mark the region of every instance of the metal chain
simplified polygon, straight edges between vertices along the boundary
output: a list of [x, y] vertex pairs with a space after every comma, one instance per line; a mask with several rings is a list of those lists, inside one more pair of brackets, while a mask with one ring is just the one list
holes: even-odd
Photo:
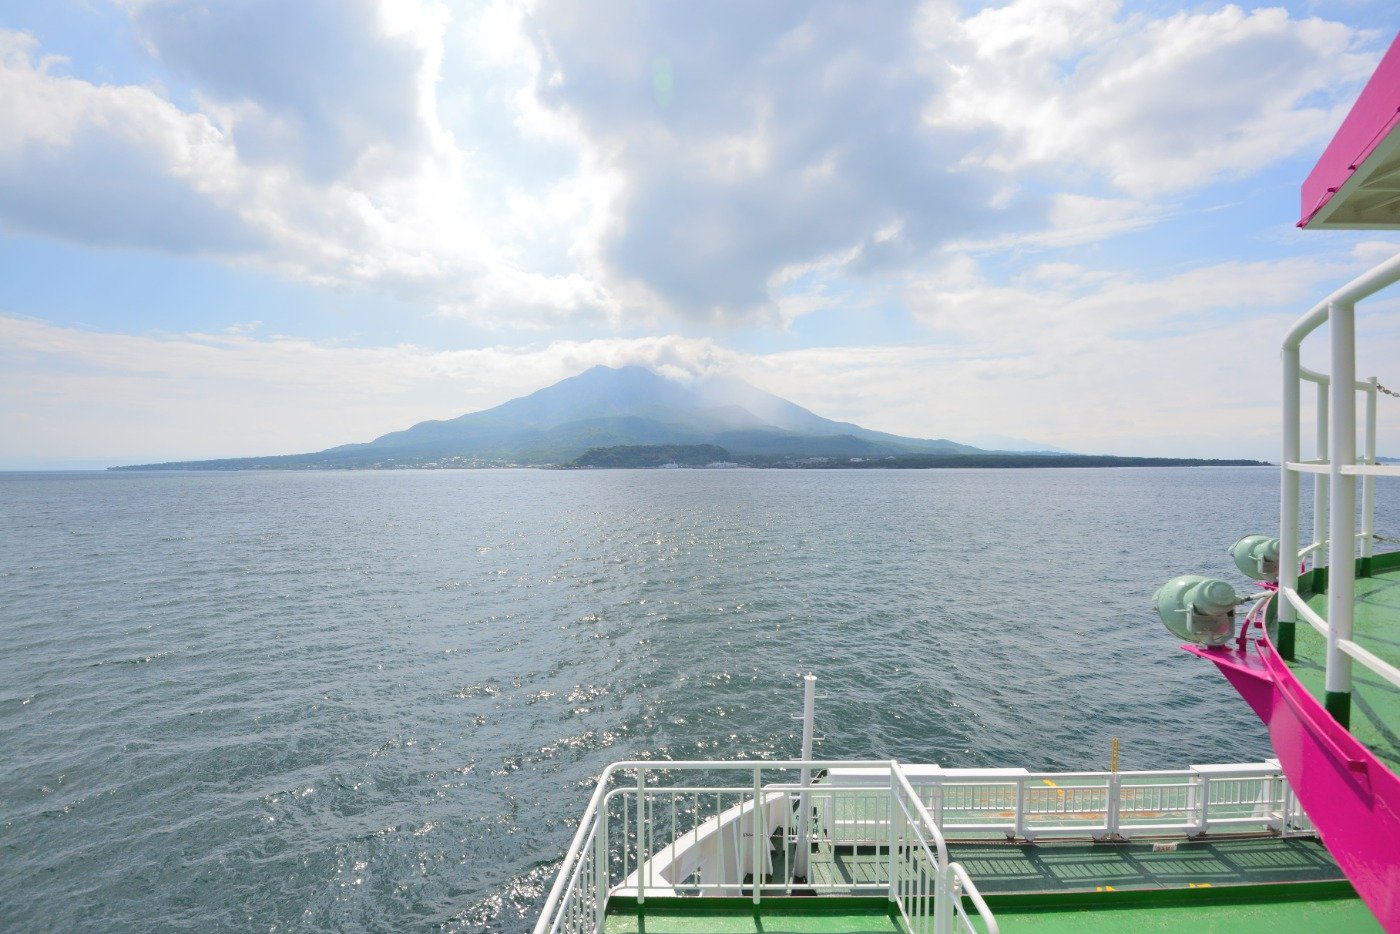
[[1400, 539], [1394, 538], [1376, 533], [1372, 533], [1373, 538], [1379, 541], [1400, 544]]
[[1390, 396], [1400, 398], [1400, 392], [1395, 391], [1377, 383], [1375, 388], [1380, 392]]

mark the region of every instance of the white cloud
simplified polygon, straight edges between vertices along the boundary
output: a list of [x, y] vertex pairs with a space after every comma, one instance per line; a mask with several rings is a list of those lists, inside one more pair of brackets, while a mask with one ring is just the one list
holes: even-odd
[[669, 373], [698, 373], [726, 364], [734, 356], [709, 342], [667, 337], [551, 343], [537, 348], [501, 347], [443, 352], [410, 345], [364, 348], [285, 337], [258, 338], [247, 325], [219, 334], [120, 334], [59, 327], [32, 319], [0, 315], [0, 459], [14, 463], [42, 452], [54, 458], [109, 457], [116, 461], [302, 451], [371, 438], [427, 418], [445, 418], [497, 404], [598, 364], [644, 364]]
[[576, 4], [544, 2], [531, 15], [548, 64], [535, 91], [542, 106], [574, 117], [589, 151], [621, 180], [609, 225], [601, 231], [598, 274], [620, 295], [629, 289], [689, 316], [723, 319], [772, 316], [778, 311], [773, 286], [790, 268], [835, 262], [844, 275], [869, 276], [918, 261], [955, 231], [965, 235], [1007, 223], [992, 203], [998, 180], [958, 168], [978, 133], [927, 130], [919, 115], [946, 75], [912, 36], [917, 7], [904, 2], [862, 6], [787, 4], [668, 5], [640, 7], [619, 3]]
[[931, 275], [950, 246], [982, 252], [1073, 247], [1154, 225], [1174, 210], [1157, 199], [1261, 166], [1316, 143], [1373, 57], [1349, 27], [1274, 10], [1127, 14], [1111, 0], [1020, 0], [962, 19], [951, 0], [853, 6], [777, 3], [710, 6], [496, 1], [460, 12], [434, 0], [209, 4], [186, 0], [125, 0], [133, 30], [174, 88], [99, 85], [71, 77], [26, 34], [0, 33], [0, 224], [84, 243], [203, 254], [317, 283], [385, 288], [423, 307], [497, 328], [542, 328], [579, 321], [648, 327], [673, 314], [728, 323], [782, 324], [832, 303], [858, 314], [868, 303], [848, 296]]
[[307, 282], [383, 286], [430, 309], [474, 316], [484, 324], [537, 326], [564, 319], [616, 313], [608, 296], [567, 261], [574, 227], [590, 222], [601, 195], [570, 171], [527, 192], [502, 182], [437, 120], [436, 88], [445, 27], [438, 5], [386, 7], [392, 16], [365, 5], [305, 4], [288, 23], [281, 4], [236, 5], [203, 12], [182, 1], [133, 3], [132, 14], [149, 48], [191, 85], [202, 109], [183, 111], [152, 87], [99, 85], [62, 75], [63, 61], [42, 57], [33, 36], [0, 31], [0, 224], [89, 244], [200, 253], [239, 263], [252, 263]]
[[1343, 24], [1315, 19], [1294, 19], [1279, 7], [1246, 12], [1233, 5], [1212, 11], [1183, 11], [1164, 18], [1123, 14], [1119, 0], [1016, 0], [970, 17], [960, 28], [969, 56], [958, 66], [959, 77], [926, 115], [934, 125], [964, 128], [995, 127], [1000, 141], [976, 155], [978, 164], [1008, 172], [1047, 165], [1068, 176], [1085, 169], [1108, 179], [1118, 189], [1142, 198], [1198, 187], [1218, 179], [1243, 177], [1295, 153], [1316, 150], [1344, 113], [1358, 82], [1370, 73], [1379, 51], [1358, 48], [1358, 35]]
[[237, 255], [256, 247], [262, 238], [230, 205], [242, 187], [237, 157], [218, 129], [205, 116], [183, 112], [147, 88], [99, 86], [55, 74], [62, 61], [51, 57], [36, 58], [37, 42], [28, 35], [0, 29], [0, 157], [0, 219], [18, 228], [89, 243], [153, 247], [177, 252], [206, 251]]
[[975, 252], [1003, 251], [1014, 248], [1037, 250], [1065, 248], [1104, 241], [1114, 237], [1153, 226], [1171, 213], [1170, 209], [1156, 203], [1132, 198], [1111, 198], [1061, 192], [1050, 197], [1045, 226], [1031, 231], [1005, 234], [986, 241], [956, 240], [948, 244], [948, 249]]
[[1191, 270], [1161, 279], [1142, 279], [1123, 273], [1091, 272], [1071, 265], [1036, 266], [1019, 281], [1001, 284], [982, 278], [971, 259], [959, 256], [937, 274], [911, 281], [906, 292], [910, 310], [931, 328], [955, 336], [978, 339], [1000, 336], [1004, 346], [1020, 348], [1035, 344], [1055, 332], [1078, 331], [1090, 326], [1113, 331], [1154, 329], [1174, 319], [1277, 307], [1345, 267], [1307, 259], [1247, 263], [1227, 262]]
[[[742, 353], [709, 340], [673, 336], [573, 341], [446, 351], [413, 346], [355, 347], [283, 337], [258, 338], [253, 327], [240, 326], [222, 334], [115, 334], [60, 327], [15, 316], [0, 316], [0, 462], [15, 463], [41, 452], [56, 458], [110, 457], [115, 462], [301, 452], [369, 438], [419, 422], [486, 408], [596, 365], [642, 364], [673, 374], [728, 372], [828, 416], [906, 435], [960, 439], [991, 433], [1015, 435], [1079, 451], [1180, 456], [1274, 456], [1277, 432], [1279, 334], [1315, 297], [1373, 261], [1384, 244], [1365, 244], [1349, 255], [1285, 264], [1219, 264], [1152, 280], [1115, 277], [1068, 263], [1041, 263], [1014, 287], [987, 286], [970, 263], [949, 271], [943, 288], [912, 299], [941, 307], [939, 323], [955, 339], [922, 345], [825, 347], [768, 353]], [[1388, 319], [1364, 305], [1359, 371], [1394, 383], [1388, 367], [1400, 356], [1400, 336], [1391, 299]], [[1400, 444], [1400, 407], [1382, 407], [1382, 437]]]
[[382, 6], [370, 0], [305, 0], [294, 5], [270, 3], [210, 4], [181, 0], [137, 0], [128, 4], [134, 28], [149, 52], [179, 78], [190, 82], [206, 111], [217, 120], [244, 160], [254, 164], [295, 165], [308, 177], [320, 179], [415, 173], [424, 154], [449, 144], [437, 122], [435, 92], [449, 12], [441, 3], [400, 2]]

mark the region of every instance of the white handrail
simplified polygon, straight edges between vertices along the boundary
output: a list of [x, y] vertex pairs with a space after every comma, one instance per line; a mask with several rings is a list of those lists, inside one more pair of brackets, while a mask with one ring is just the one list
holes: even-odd
[[946, 866], [948, 862], [948, 856], [946, 842], [940, 828], [923, 803], [920, 797], [914, 789], [897, 761], [891, 761], [892, 776], [898, 781], [901, 788], [908, 796], [912, 802], [919, 819], [930, 832], [936, 845], [938, 862], [938, 866]]
[[1395, 686], [1400, 688], [1400, 670], [1367, 650], [1352, 640], [1340, 640], [1338, 644], [1341, 650], [1361, 663], [1370, 670]]
[[[1337, 643], [1340, 650], [1357, 661], [1374, 673], [1400, 688], [1400, 670], [1350, 639], [1342, 639]], [[1294, 588], [1280, 587], [1279, 591], [1285, 599], [1304, 620], [1325, 639], [1329, 637], [1329, 626], [1326, 620], [1311, 607]], [[1312, 543], [1298, 552], [1297, 564], [1328, 543], [1324, 541]], [[1362, 531], [1356, 534], [1355, 538], [1364, 542], [1374, 538], [1374, 534]]]
[[[941, 874], [948, 864], [946, 841], [896, 760], [739, 760], [717, 761], [695, 760], [637, 760], [613, 763], [603, 770], [547, 898], [535, 928], [536, 934], [595, 930], [582, 904], [588, 896], [582, 883], [590, 874], [601, 877], [595, 921], [600, 925], [610, 891], [607, 804], [616, 797], [636, 794], [636, 821], [637, 871], [631, 879], [641, 900], [656, 878], [649, 845], [655, 811], [647, 807], [648, 796], [711, 793], [748, 793], [750, 804], [732, 811], [740, 818], [747, 812], [750, 825], [752, 888], [755, 904], [761, 899], [766, 815], [768, 793], [785, 794], [789, 789], [761, 787], [759, 777], [764, 770], [815, 770], [837, 768], [862, 768], [885, 772], [887, 784], [875, 790], [890, 798], [897, 788], [908, 798], [898, 803], [909, 824], [916, 828], [921, 842], [932, 844], [931, 856]], [[644, 776], [649, 772], [684, 772], [688, 771], [742, 771], [752, 774], [752, 787], [713, 786], [688, 788], [648, 785]], [[635, 786], [609, 790], [608, 786], [619, 772], [635, 770], [639, 776]], [[624, 833], [621, 866], [626, 876], [626, 841]], [[884, 821], [888, 835], [894, 833], [893, 821]], [[822, 794], [830, 794], [838, 789], [820, 788]], [[838, 791], [855, 792], [873, 790], [856, 788]], [[893, 837], [884, 844], [893, 852]], [[723, 883], [695, 888], [722, 888]], [[809, 794], [821, 786], [806, 786]], [[676, 853], [674, 841], [669, 850], [672, 856]]]
[[[1319, 549], [1328, 546], [1329, 542], [1326, 538], [1322, 540], [1314, 542], [1298, 551], [1298, 556], [1297, 563], [1301, 563], [1305, 558]], [[1356, 533], [1355, 538], [1360, 541], [1364, 541], [1375, 537], [1369, 532], [1364, 531]]]
[[[1306, 367], [1299, 366], [1299, 378], [1322, 385], [1331, 385], [1331, 380], [1330, 375], [1314, 371]], [[1355, 380], [1355, 388], [1359, 391], [1369, 391], [1371, 387], [1369, 380]]]
[[[1400, 465], [1360, 463], [1358, 464], [1342, 465], [1337, 469], [1340, 474], [1350, 476], [1377, 477], [1400, 477]], [[1329, 460], [1319, 460], [1289, 461], [1284, 464], [1286, 469], [1294, 472], [1327, 475], [1333, 471]]]
[[1295, 589], [1281, 587], [1280, 591], [1285, 598], [1306, 621], [1325, 638], [1328, 636], [1328, 624], [1317, 612], [1313, 610], [1299, 594]]
[[[968, 897], [984, 921], [986, 934], [999, 934], [999, 926], [981, 894], [961, 864], [952, 862], [948, 867], [948, 872], [954, 882], [953, 890], [955, 894], [960, 894]], [[975, 934], [976, 930], [965, 916], [960, 899], [955, 899], [953, 904], [967, 934]]]
[[[897, 805], [898, 822], [895, 807], [891, 806], [888, 839], [888, 892], [909, 930], [925, 929], [931, 907], [935, 934], [949, 934], [952, 921], [958, 914], [954, 902], [959, 900], [955, 878], [950, 873], [950, 866], [941, 832], [896, 764], [890, 775], [891, 805]], [[930, 837], [936, 843], [937, 854], [928, 847]], [[908, 804], [914, 805], [912, 815]]]
[[[1301, 829], [1287, 782], [1275, 763], [1243, 763], [1136, 772], [1030, 772], [1022, 770], [909, 768], [891, 760], [761, 761], [620, 762], [605, 769], [535, 927], [537, 934], [593, 934], [612, 894], [636, 894], [640, 897], [750, 894], [759, 899], [800, 888], [819, 892], [886, 891], [912, 920], [927, 921], [936, 909], [947, 931], [960, 910], [951, 893], [961, 885], [948, 857], [947, 833], [1007, 833], [1030, 840], [1042, 836], [1124, 840], [1135, 835], [1198, 834], [1213, 829], [1287, 833]], [[836, 878], [794, 875], [795, 860], [785, 859], [787, 879], [774, 875], [776, 852], [790, 852], [798, 837], [794, 823], [816, 819], [812, 839], [831, 847], [876, 846], [877, 874], [861, 884]], [[761, 784], [756, 795], [753, 774], [764, 770], [790, 771], [794, 780], [802, 768], [829, 770], [825, 780], [804, 785], [800, 780]], [[738, 772], [735, 781], [707, 780], [691, 786], [662, 784], [667, 771]], [[614, 780], [631, 768], [644, 776], [640, 782]], [[793, 810], [805, 793], [815, 813]], [[767, 841], [780, 831], [783, 846], [775, 852]]]
[[607, 792], [607, 784], [616, 768], [615, 764], [605, 768], [585, 810], [584, 816], [565, 855], [563, 863], [547, 898], [535, 930], [537, 934], [557, 931], [560, 916], [556, 915], [569, 882], [573, 877], [575, 864], [582, 861], [582, 855], [586, 850], [584, 844], [602, 812], [599, 806]]
[[1340, 471], [1341, 475], [1360, 476], [1369, 478], [1378, 477], [1400, 477], [1400, 465], [1386, 464], [1356, 464], [1341, 466]]
[[[1372, 559], [1375, 478], [1400, 476], [1400, 469], [1376, 461], [1376, 378], [1356, 378], [1355, 327], [1356, 303], [1400, 281], [1399, 253], [1326, 296], [1298, 320], [1283, 340], [1283, 418], [1280, 496], [1280, 591], [1289, 597], [1278, 605], [1280, 651], [1290, 662], [1294, 654], [1294, 626], [1299, 615], [1326, 637], [1325, 705], [1344, 726], [1350, 721], [1353, 660], [1388, 680], [1396, 669], [1356, 644], [1353, 637], [1357, 541], [1361, 540], [1360, 558]], [[1297, 599], [1299, 563], [1312, 555], [1314, 570], [1328, 568], [1326, 620]], [[1329, 323], [1330, 373], [1320, 373], [1301, 366], [1299, 349], [1303, 340], [1324, 323]], [[1315, 457], [1305, 460], [1301, 450], [1302, 382], [1312, 382], [1317, 389]], [[1302, 473], [1314, 474], [1313, 543], [1303, 548], [1300, 540], [1300, 477]], [[1364, 412], [1358, 411], [1356, 391], [1365, 395]], [[1360, 534], [1356, 531], [1359, 486]], [[1365, 424], [1358, 433], [1358, 415]]]
[[1400, 280], [1400, 254], [1397, 254], [1333, 292], [1314, 306], [1298, 320], [1285, 337], [1283, 344], [1285, 350], [1296, 350], [1307, 336], [1327, 321], [1329, 307], [1338, 304], [1353, 304], [1368, 297]]

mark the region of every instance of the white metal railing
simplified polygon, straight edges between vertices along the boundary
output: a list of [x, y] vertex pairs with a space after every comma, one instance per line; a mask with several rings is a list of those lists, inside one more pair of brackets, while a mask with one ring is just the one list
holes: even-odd
[[977, 930], [966, 910], [964, 896], [969, 899], [989, 934], [999, 934], [999, 928], [992, 913], [962, 866], [949, 861], [942, 834], [906, 776], [896, 765], [891, 771], [890, 804], [889, 892], [910, 932], [944, 934], [955, 929], [966, 934], [976, 934]]
[[983, 838], [999, 836], [1032, 840], [1042, 837], [1072, 837], [1102, 839], [1129, 839], [1135, 836], [1196, 835], [1213, 831], [1303, 833], [1309, 828], [1295, 809], [1291, 790], [1276, 763], [1196, 766], [1167, 771], [1050, 773], [1018, 770], [948, 770], [911, 779], [940, 830], [950, 838]]
[[[1331, 627], [1325, 619], [1309, 606], [1296, 589], [1281, 586], [1279, 590], [1283, 598], [1283, 604], [1289, 606], [1295, 618], [1306, 622], [1322, 637], [1348, 657], [1360, 662], [1372, 672], [1396, 687], [1400, 687], [1400, 669], [1371, 652], [1350, 638], [1333, 637]], [[1326, 546], [1327, 542], [1315, 542], [1299, 551], [1299, 564], [1309, 555]], [[1375, 539], [1374, 534], [1358, 533], [1357, 538]]]
[[[1211, 832], [1312, 833], [1310, 825], [1276, 762], [1194, 766], [1181, 770], [1125, 772], [1031, 772], [1021, 769], [942, 769], [930, 766], [902, 767], [897, 762], [799, 761], [783, 762], [621, 762], [605, 770], [567, 854], [536, 929], [537, 934], [597, 932], [612, 895], [647, 898], [698, 895], [762, 898], [800, 893], [886, 895], [896, 903], [910, 931], [973, 930], [964, 909], [970, 904], [990, 930], [996, 930], [975, 886], [948, 856], [945, 836], [961, 839], [1038, 838], [1130, 839], [1136, 836], [1194, 836]], [[813, 784], [799, 780], [805, 768], [807, 775], [826, 768], [828, 775]], [[810, 861], [798, 860], [798, 845], [806, 847]]]
[[[1352, 659], [1393, 682], [1398, 671], [1352, 641], [1356, 563], [1355, 541], [1360, 538], [1362, 559], [1371, 558], [1374, 527], [1374, 481], [1377, 476], [1400, 476], [1400, 470], [1377, 462], [1376, 431], [1377, 378], [1357, 380], [1355, 352], [1355, 304], [1400, 281], [1400, 255], [1396, 255], [1329, 295], [1300, 318], [1283, 341], [1283, 441], [1280, 502], [1280, 590], [1285, 597], [1278, 606], [1281, 650], [1290, 659], [1293, 651], [1293, 631], [1299, 614], [1316, 627], [1317, 620], [1300, 610], [1297, 595], [1300, 562], [1311, 554], [1314, 569], [1327, 568], [1327, 608], [1323, 632], [1327, 640], [1325, 687], [1327, 708], [1345, 724], [1349, 719]], [[1325, 322], [1330, 326], [1330, 374], [1323, 374], [1301, 367], [1300, 348], [1303, 340]], [[1316, 455], [1304, 461], [1301, 451], [1301, 394], [1304, 380], [1316, 385]], [[1314, 474], [1313, 545], [1300, 551], [1299, 483], [1302, 472]], [[1357, 391], [1365, 396], [1363, 447], [1358, 463]], [[1357, 478], [1361, 478], [1361, 529], [1357, 529]]]
[[586, 818], [570, 850], [571, 859], [566, 860], [552, 892], [546, 909], [550, 922], [548, 927], [541, 928], [546, 916], [542, 915], [535, 931], [566, 932], [601, 932], [607, 900], [607, 870], [606, 837], [601, 834], [597, 813]]
[[[896, 761], [832, 762], [799, 760], [768, 762], [622, 762], [608, 767], [600, 779], [535, 927], [536, 934], [593, 934], [601, 929], [610, 897], [630, 895], [643, 905], [648, 897], [705, 895], [750, 896], [756, 906], [766, 896], [805, 892], [884, 895], [897, 904], [909, 930], [942, 934], [956, 929], [975, 931], [967, 909], [981, 915], [982, 928], [995, 933], [997, 925], [967, 874], [949, 859], [942, 833]], [[796, 874], [798, 828], [806, 821], [808, 845], [817, 851], [845, 844], [822, 834], [829, 824], [817, 815], [834, 813], [861, 826], [868, 842], [851, 848], [852, 857], [839, 863], [812, 858], [806, 878]], [[823, 783], [764, 781], [764, 774], [798, 776], [818, 770], [854, 766], [871, 772], [871, 782], [834, 788]], [[699, 779], [688, 785], [669, 784], [680, 774]], [[617, 781], [627, 772], [635, 773], [635, 783]]]

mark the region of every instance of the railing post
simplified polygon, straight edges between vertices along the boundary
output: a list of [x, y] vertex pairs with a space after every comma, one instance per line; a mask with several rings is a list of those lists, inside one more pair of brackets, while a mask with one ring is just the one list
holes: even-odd
[[1023, 779], [1017, 779], [1016, 783], [1015, 798], [1014, 833], [1016, 837], [1027, 839], [1025, 831], [1025, 784]]
[[1339, 642], [1351, 639], [1355, 572], [1355, 542], [1356, 476], [1341, 474], [1342, 468], [1354, 465], [1356, 458], [1356, 422], [1354, 305], [1334, 302], [1329, 308], [1332, 380], [1336, 389], [1331, 400], [1330, 513], [1331, 551], [1329, 557], [1327, 614], [1328, 630], [1325, 707], [1343, 727], [1349, 725], [1351, 693], [1351, 658], [1340, 650]]
[[1188, 837], [1199, 833], [1201, 828], [1199, 803], [1200, 797], [1200, 775], [1193, 771], [1186, 784], [1186, 818], [1184, 830]]
[[[1361, 534], [1361, 575], [1368, 578], [1372, 571], [1374, 520], [1374, 495], [1375, 477], [1368, 475], [1362, 478]], [[1377, 464], [1377, 396], [1378, 378], [1372, 375], [1366, 382], [1367, 387], [1365, 391], [1366, 409], [1363, 462], [1368, 465]]]
[[639, 766], [637, 773], [637, 826], [636, 830], [637, 846], [637, 904], [643, 904], [645, 900], [645, 881], [650, 868], [650, 853], [646, 848], [645, 841], [647, 834], [645, 796], [645, 770]]
[[[1327, 589], [1330, 559], [1328, 510], [1330, 501], [1329, 490], [1330, 473], [1316, 473], [1314, 477], [1313, 542], [1322, 544], [1314, 553], [1314, 591], [1321, 593]], [[1329, 454], [1329, 383], [1319, 381], [1317, 389], [1316, 440], [1316, 459], [1325, 460]]]
[[[898, 893], [896, 863], [897, 837], [895, 829], [896, 823], [896, 795], [899, 791], [896, 771], [896, 767], [892, 762], [889, 772], [889, 793], [887, 801], [888, 825], [887, 839], [888, 849], [888, 885], [889, 899], [893, 901], [897, 900]], [[902, 835], [904, 821], [901, 818], [900, 822]]]
[[[1301, 460], [1301, 411], [1300, 400], [1301, 388], [1299, 350], [1285, 348], [1283, 354], [1283, 441], [1281, 481], [1280, 538], [1280, 588], [1296, 591], [1298, 583], [1299, 521], [1299, 474], [1287, 464]], [[1293, 660], [1297, 613], [1292, 604], [1280, 594], [1276, 598], [1279, 642], [1278, 649], [1284, 660]]]
[[954, 914], [952, 900], [953, 896], [951, 881], [951, 864], [935, 867], [934, 880], [935, 901], [934, 912], [934, 924], [935, 934], [951, 934], [952, 924]]
[[1208, 775], [1200, 775], [1199, 782], [1199, 822], [1198, 833], [1204, 834], [1208, 827], [1208, 812], [1210, 801], [1210, 780]]
[[752, 903], [759, 906], [761, 899], [761, 879], [763, 864], [763, 833], [760, 826], [761, 798], [761, 768], [756, 766], [753, 770], [753, 803], [751, 811], [752, 846]]
[[1120, 775], [1116, 772], [1111, 772], [1108, 779], [1108, 798], [1106, 808], [1106, 828], [1110, 839], [1119, 836], [1120, 818], [1121, 783]]
[[595, 893], [597, 930], [602, 931], [605, 923], [606, 907], [610, 885], [609, 874], [608, 827], [606, 796], [599, 807], [595, 828], [594, 854], [596, 889]]

